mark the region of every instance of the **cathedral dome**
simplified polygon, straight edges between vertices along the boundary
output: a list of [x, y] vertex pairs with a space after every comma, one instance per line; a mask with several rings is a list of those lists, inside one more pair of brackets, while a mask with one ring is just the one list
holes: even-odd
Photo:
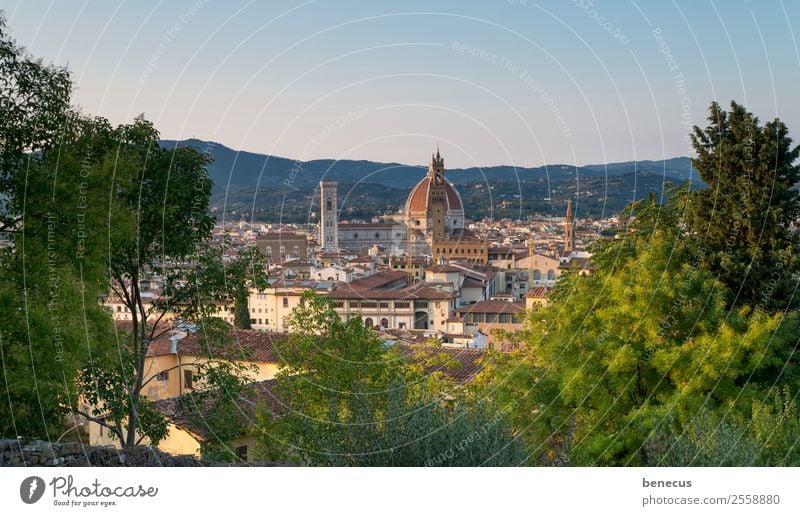
[[[411, 191], [405, 205], [405, 214], [423, 214], [427, 213], [429, 205], [431, 179], [429, 175], [420, 180], [417, 184]], [[445, 181], [444, 188], [446, 193], [447, 211], [463, 211], [463, 205], [459, 194], [449, 182]]]

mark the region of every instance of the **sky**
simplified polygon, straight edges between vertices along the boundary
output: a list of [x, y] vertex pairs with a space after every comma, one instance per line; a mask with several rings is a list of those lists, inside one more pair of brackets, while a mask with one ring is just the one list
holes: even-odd
[[715, 100], [726, 106], [734, 99], [765, 121], [778, 117], [800, 133], [800, 103], [796, 102], [800, 68], [796, 30], [800, 30], [800, 2], [789, 0], [672, 0], [554, 0], [408, 1], [290, 0], [80, 1], [0, 0], [12, 36], [35, 56], [70, 69], [74, 82], [73, 102], [85, 113], [123, 124], [142, 112], [155, 123], [163, 138], [215, 140], [231, 148], [306, 160], [325, 158], [425, 164], [438, 143], [448, 168], [499, 165], [531, 166], [653, 160], [692, 155], [687, 133], [693, 125], [704, 125], [710, 103]]

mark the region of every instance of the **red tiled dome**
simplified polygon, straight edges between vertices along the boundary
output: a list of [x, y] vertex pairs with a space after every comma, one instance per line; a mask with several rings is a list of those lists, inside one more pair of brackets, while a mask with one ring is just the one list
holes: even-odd
[[[406, 202], [406, 213], [422, 213], [427, 212], [430, 186], [430, 177], [426, 176], [413, 188]], [[445, 188], [447, 196], [448, 210], [463, 210], [463, 206], [460, 197], [453, 186], [449, 182], [445, 181]]]

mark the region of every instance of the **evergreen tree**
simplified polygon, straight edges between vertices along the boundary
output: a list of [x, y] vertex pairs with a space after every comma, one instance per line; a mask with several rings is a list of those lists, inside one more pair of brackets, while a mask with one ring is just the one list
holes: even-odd
[[686, 222], [703, 266], [717, 276], [732, 292], [732, 302], [771, 309], [783, 309], [797, 304], [797, 296], [793, 296], [798, 280], [798, 234], [794, 227], [800, 213], [800, 193], [797, 188], [800, 177], [800, 166], [795, 164], [800, 153], [800, 147], [793, 146], [786, 127], [778, 118], [761, 126], [757, 117], [733, 101], [727, 113], [716, 102], [711, 104], [707, 128], [694, 127], [692, 141], [697, 157], [691, 161], [708, 188], [692, 192], [688, 197]]

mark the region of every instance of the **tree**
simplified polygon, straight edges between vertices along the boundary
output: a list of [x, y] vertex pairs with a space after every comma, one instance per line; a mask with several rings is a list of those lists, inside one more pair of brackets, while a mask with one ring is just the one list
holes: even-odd
[[778, 118], [761, 126], [757, 117], [733, 101], [727, 113], [715, 102], [710, 105], [707, 128], [694, 127], [692, 142], [697, 157], [691, 161], [708, 188], [695, 191], [688, 195], [686, 222], [704, 267], [716, 275], [732, 291], [732, 302], [775, 310], [796, 306], [797, 300], [793, 294], [797, 284], [800, 265], [798, 258], [798, 236], [794, 225], [800, 215], [800, 193], [797, 188], [800, 169], [795, 163], [800, 153], [800, 146], [793, 146], [786, 127]]
[[13, 189], [8, 181], [10, 172], [30, 160], [35, 161], [41, 152], [56, 144], [70, 115], [70, 96], [72, 84], [69, 73], [65, 68], [46, 65], [28, 54], [8, 34], [5, 14], [0, 10], [0, 193], [0, 233], [14, 230], [20, 221], [21, 213], [10, 211], [4, 205], [8, 199], [19, 196], [20, 191]]
[[[195, 365], [199, 381], [202, 375], [206, 389], [222, 388], [233, 384], [242, 372], [219, 359], [229, 341], [230, 325], [215, 317], [220, 300], [229, 299], [228, 283], [234, 276], [225, 273], [221, 250], [208, 248], [213, 219], [208, 213], [211, 182], [206, 168], [211, 158], [185, 146], [169, 151], [160, 147], [158, 133], [148, 121], [139, 116], [131, 125], [123, 125], [113, 129], [102, 162], [107, 177], [112, 178], [110, 208], [108, 269], [113, 293], [131, 313], [131, 329], [115, 353], [95, 356], [81, 374], [81, 392], [91, 408], [79, 411], [82, 415], [106, 428], [125, 448], [147, 439], [156, 444], [166, 433], [166, 423], [150, 401], [142, 396], [143, 387], [150, 381], [145, 366], [145, 358], [151, 342], [165, 335], [171, 328], [167, 321], [172, 317], [191, 321], [207, 342], [205, 359]], [[143, 281], [161, 278], [164, 285], [148, 300], [143, 293]]]
[[728, 291], [710, 272], [693, 265], [693, 250], [676, 221], [678, 204], [657, 205], [652, 199], [634, 204], [630, 229], [622, 238], [597, 243], [591, 250], [599, 268], [593, 276], [564, 275], [560, 278], [550, 305], [529, 315], [522, 348], [513, 354], [493, 354], [480, 380], [489, 388], [485, 392], [503, 406], [521, 399], [510, 414], [515, 428], [524, 435], [537, 462], [547, 464], [556, 462], [591, 465], [648, 464], [647, 445], [671, 421], [690, 421], [701, 411], [725, 407], [746, 414], [765, 386], [780, 381], [797, 388], [797, 362], [785, 344], [797, 342], [800, 332], [796, 315], [771, 315], [762, 310], [745, 307], [728, 310]]
[[0, 352], [3, 380], [9, 391], [0, 407], [1, 434], [55, 439], [61, 432], [65, 417], [77, 402], [76, 376], [92, 353], [102, 353], [110, 342], [110, 317], [97, 302], [107, 289], [107, 271], [105, 259], [108, 254], [107, 237], [109, 183], [99, 160], [98, 143], [110, 129], [104, 121], [72, 116], [62, 128], [60, 139], [36, 154], [35, 159], [21, 160], [6, 169], [3, 181], [8, 219], [13, 221], [13, 229], [5, 232], [10, 245], [0, 253], [0, 298], [3, 309], [0, 313]]
[[358, 316], [340, 320], [328, 298], [306, 292], [301, 305], [291, 314], [290, 325], [294, 331], [281, 351], [282, 368], [278, 376], [278, 391], [288, 408], [279, 415], [260, 414], [254, 431], [263, 453], [270, 459], [287, 459], [317, 465], [389, 466], [458, 465], [518, 465], [526, 459], [521, 443], [512, 436], [495, 407], [487, 402], [478, 403], [454, 390], [452, 383], [443, 381], [439, 374], [425, 375], [426, 364], [433, 363], [441, 365], [442, 356], [417, 350], [405, 354], [395, 347], [384, 345], [371, 328], [365, 327]]

